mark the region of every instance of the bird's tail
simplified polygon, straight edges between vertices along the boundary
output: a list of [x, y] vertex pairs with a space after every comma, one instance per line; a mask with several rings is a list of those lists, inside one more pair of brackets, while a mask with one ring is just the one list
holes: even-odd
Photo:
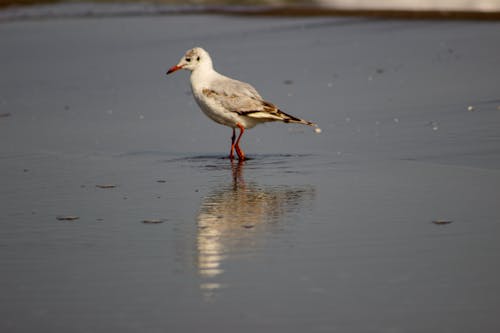
[[315, 127], [315, 132], [317, 133], [321, 133], [321, 130], [316, 123], [305, 120], [291, 115], [284, 112], [280, 110], [277, 111], [279, 112], [283, 122], [288, 123], [295, 123], [302, 124], [310, 126]]

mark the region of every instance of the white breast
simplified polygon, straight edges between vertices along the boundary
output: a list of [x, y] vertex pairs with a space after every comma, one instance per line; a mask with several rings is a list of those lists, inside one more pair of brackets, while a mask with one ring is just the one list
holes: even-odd
[[227, 110], [213, 99], [203, 94], [203, 90], [210, 90], [212, 86], [211, 84], [215, 78], [216, 79], [219, 74], [214, 71], [210, 72], [206, 71], [193, 71], [190, 79], [191, 83], [192, 92], [197, 103], [204, 114], [214, 121], [220, 124], [234, 128], [237, 127], [235, 123], [241, 122], [244, 126], [244, 122], [238, 114]]

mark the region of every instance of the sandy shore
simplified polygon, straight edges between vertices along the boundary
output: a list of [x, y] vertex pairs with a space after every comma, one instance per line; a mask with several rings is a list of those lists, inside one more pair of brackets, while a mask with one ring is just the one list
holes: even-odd
[[[497, 332], [500, 284], [498, 262], [500, 226], [500, 97], [497, 84], [500, 76], [500, 22], [375, 20], [360, 18], [250, 18], [203, 15], [132, 17], [12, 21], [0, 23], [0, 203], [0, 294], [0, 332], [176, 332], [223, 331], [246, 332], [438, 332]], [[216, 70], [251, 83], [267, 98], [287, 112], [317, 122], [323, 130], [321, 136], [304, 127], [271, 124], [248, 131], [242, 145], [251, 159], [242, 165], [225, 160], [231, 131], [209, 121], [198, 109], [190, 94], [186, 71], [166, 77], [165, 70], [176, 63], [187, 48], [203, 45], [213, 56]]]

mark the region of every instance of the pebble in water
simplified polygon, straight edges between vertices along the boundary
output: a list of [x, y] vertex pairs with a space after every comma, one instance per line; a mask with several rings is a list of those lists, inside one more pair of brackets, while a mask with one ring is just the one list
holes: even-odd
[[78, 216], [68, 215], [59, 215], [61, 216], [57, 216], [56, 219], [60, 221], [74, 221], [79, 219], [79, 217]]
[[117, 186], [113, 184], [99, 184], [95, 186], [98, 188], [103, 189], [105, 189], [116, 188]]
[[433, 220], [432, 223], [438, 225], [445, 225], [450, 224], [454, 221], [450, 220], [438, 219], [440, 220]]
[[141, 221], [143, 222], [141, 223], [146, 224], [158, 224], [163, 223], [167, 220], [163, 219], [146, 219]]
[[434, 121], [429, 122], [428, 124], [432, 129], [432, 130], [436, 131], [439, 130], [439, 126], [438, 122]]

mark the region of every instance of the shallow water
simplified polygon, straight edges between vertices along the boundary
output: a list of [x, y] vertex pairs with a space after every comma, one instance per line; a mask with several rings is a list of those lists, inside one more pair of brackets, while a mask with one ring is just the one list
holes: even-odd
[[[500, 272], [498, 268], [500, 209], [498, 205], [500, 182], [498, 74], [498, 23], [376, 21], [352, 19], [250, 19], [204, 16], [157, 18], [125, 18], [1, 23], [0, 28], [1, 65], [0, 114], [11, 114], [0, 118], [0, 250], [1, 273], [0, 332], [103, 332], [264, 331], [283, 332], [435, 332], [498, 331]], [[189, 94], [187, 72], [167, 78], [163, 73], [190, 47], [200, 42], [213, 52], [215, 65], [222, 72], [251, 82], [267, 97], [288, 112], [318, 122], [324, 131], [320, 136], [306, 128], [272, 124], [246, 132], [241, 145], [250, 158], [242, 164], [225, 158], [231, 131], [212, 123], [200, 113]], [[57, 216], [79, 216], [75, 221], [59, 221]], [[452, 221], [444, 225], [433, 224], [435, 220]]]
[[[319, 155], [259, 155], [241, 164], [218, 156], [183, 156], [155, 153], [96, 156], [69, 158], [54, 155], [22, 158], [29, 171], [18, 170], [8, 178], [15, 187], [3, 189], [2, 247], [3, 329], [9, 331], [49, 330], [54, 331], [169, 331], [198, 330], [207, 325], [215, 330], [233, 328], [249, 332], [261, 328], [282, 331], [432, 330], [449, 327], [456, 331], [468, 331], [479, 323], [492, 332], [497, 326], [495, 319], [497, 299], [490, 294], [498, 288], [496, 264], [498, 249], [498, 172], [417, 163], [412, 161], [363, 163]], [[76, 221], [57, 221], [58, 214], [75, 214], [81, 218]], [[435, 218], [450, 218], [453, 224], [438, 226], [430, 223]], [[117, 184], [114, 189], [101, 189], [94, 186], [101, 181]], [[161, 224], [143, 224], [143, 219], [164, 219]], [[7, 159], [11, 171], [16, 169], [13, 159]]]

